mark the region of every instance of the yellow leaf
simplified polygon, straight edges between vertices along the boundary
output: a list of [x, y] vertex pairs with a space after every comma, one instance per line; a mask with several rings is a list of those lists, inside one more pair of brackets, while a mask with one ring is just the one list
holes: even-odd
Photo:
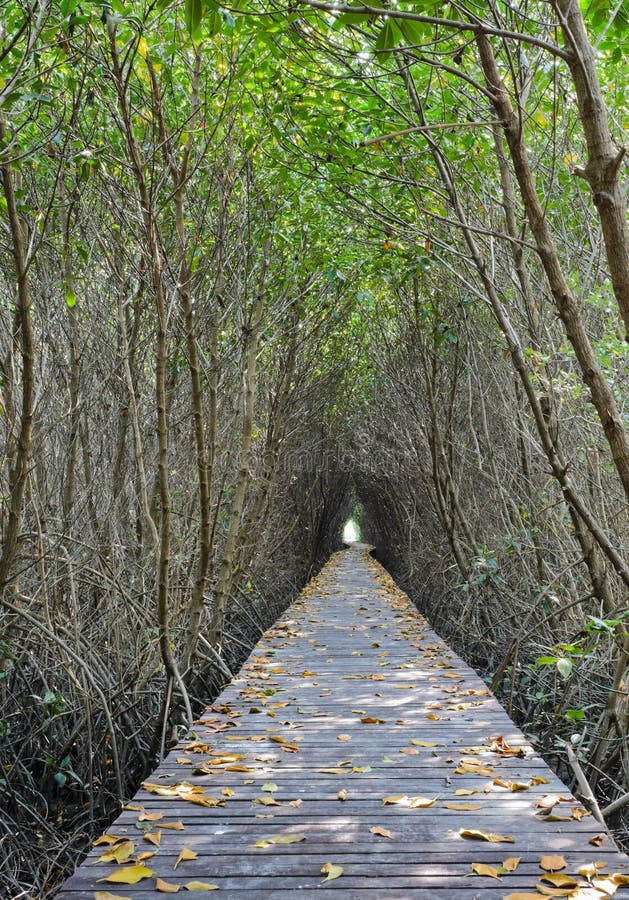
[[97, 861], [97, 863], [113, 863], [111, 862], [122, 863], [128, 861], [135, 851], [135, 845], [133, 841], [129, 840], [125, 840], [124, 842], [118, 843], [113, 847], [102, 855]]
[[430, 748], [439, 746], [437, 742], [417, 740], [415, 739], [410, 739], [410, 743], [415, 746], [424, 747]]
[[337, 740], [342, 741], [350, 741], [351, 739], [351, 735], [343, 733], [344, 734], [341, 734], [337, 735]]
[[542, 857], [539, 864], [541, 868], [547, 871], [557, 871], [565, 868], [567, 864], [563, 856], [555, 855], [550, 855]]
[[305, 834], [286, 834], [258, 840], [253, 847], [265, 849], [270, 846], [281, 844], [281, 845], [299, 842], [305, 840]]
[[575, 887], [551, 887], [542, 883], [539, 883], [535, 886], [539, 893], [545, 896], [558, 897], [572, 896]]
[[479, 793], [478, 789], [455, 789], [455, 795], [460, 796], [468, 796], [473, 795]]
[[498, 834], [499, 833], [487, 833], [483, 831], [474, 829], [462, 829], [459, 833], [461, 837], [483, 840], [494, 843], [506, 842], [509, 843], [515, 843], [515, 839], [511, 837]]
[[196, 859], [199, 856], [196, 852], [184, 847], [180, 853], [172, 869], [176, 869], [180, 863], [184, 861], [188, 861]]
[[180, 820], [173, 823], [160, 823], [160, 829], [164, 830], [165, 829], [169, 830], [180, 831], [185, 830], [185, 826], [183, 824]]
[[521, 858], [515, 857], [511, 857], [506, 859], [502, 863], [502, 868], [507, 872], [512, 872], [516, 871], [519, 865]]
[[180, 889], [179, 885], [173, 883], [169, 883], [158, 877], [155, 881], [155, 888], [158, 892], [169, 893], [178, 893]]
[[615, 873], [611, 875], [611, 879], [615, 884], [620, 885], [629, 885], [629, 875], [622, 873]]
[[189, 891], [208, 891], [219, 890], [219, 885], [198, 881], [191, 881], [185, 884], [184, 883], [184, 888]]
[[504, 896], [502, 900], [539, 900], [540, 896], [540, 893], [524, 892], [515, 892]]
[[138, 52], [143, 59], [146, 59], [148, 54], [148, 45], [146, 40], [144, 37], [140, 37], [138, 44]]
[[445, 808], [461, 811], [476, 810], [484, 808], [484, 804], [466, 803], [451, 803], [447, 802], [443, 804]]
[[374, 826], [369, 829], [372, 834], [388, 838], [393, 838], [393, 834], [387, 829], [380, 826]]
[[133, 865], [135, 866], [125, 867], [118, 869], [108, 876], [97, 880], [100, 882], [106, 882], [128, 884], [135, 884], [144, 879], [152, 876], [154, 871], [141, 865]]
[[157, 821], [163, 817], [163, 812], [148, 813], [144, 812], [138, 816], [138, 822], [142, 822], [147, 821], [151, 822], [153, 821]]
[[139, 853], [134, 857], [134, 862], [139, 863], [143, 862], [148, 859], [152, 858], [156, 855], [156, 851], [149, 851], [145, 852]]
[[124, 836], [109, 835], [105, 834], [93, 842], [94, 847], [101, 845], [113, 845], [122, 841], [126, 841], [128, 839]]
[[161, 830], [158, 829], [156, 832], [150, 833], [146, 833], [144, 836], [144, 840], [156, 846], [160, 846], [161, 838]]
[[223, 788], [221, 792], [222, 795], [227, 797], [231, 797], [235, 795], [235, 791], [229, 788]]
[[176, 757], [176, 762], [181, 765], [184, 765], [191, 764], [191, 759], [187, 757]]
[[322, 874], [326, 874], [326, 878], [320, 883], [324, 883], [338, 878], [342, 875], [344, 870], [342, 866], [332, 864], [328, 862], [323, 865], [320, 870]]
[[280, 803], [270, 796], [268, 795], [263, 795], [259, 797], [254, 798], [253, 803], [268, 806], [280, 806]]
[[488, 876], [500, 880], [499, 873], [498, 869], [493, 866], [481, 863], [472, 863], [471, 867], [474, 873], [481, 876]]
[[574, 878], [564, 874], [558, 873], [551, 874], [542, 875], [540, 881], [549, 883], [554, 887], [576, 887], [577, 883]]
[[132, 898], [115, 894], [108, 891], [96, 891], [94, 894], [94, 900], [132, 900]]
[[340, 801], [342, 801], [346, 800], [347, 796], [347, 789], [343, 789], [338, 792], [337, 797]]

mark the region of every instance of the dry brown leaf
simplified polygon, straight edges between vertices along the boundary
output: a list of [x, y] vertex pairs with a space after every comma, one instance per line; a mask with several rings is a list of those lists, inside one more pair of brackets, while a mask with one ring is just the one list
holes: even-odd
[[178, 893], [181, 887], [177, 884], [169, 883], [158, 877], [155, 881], [155, 888], [158, 892], [169, 893]]
[[256, 798], [252, 801], [255, 804], [259, 804], [267, 806], [280, 806], [280, 803], [272, 797], [268, 795], [263, 795]]
[[516, 857], [509, 857], [502, 862], [501, 866], [505, 871], [510, 873], [516, 871], [522, 858]]
[[515, 892], [504, 896], [502, 900], [539, 900], [541, 895], [539, 893], [525, 892]]
[[328, 862], [323, 865], [320, 870], [322, 874], [326, 874], [326, 878], [322, 880], [322, 884], [338, 878], [343, 874], [343, 867], [338, 865], [333, 864]]
[[371, 834], [392, 839], [393, 837], [392, 832], [385, 828], [380, 826], [373, 826], [369, 829]]
[[142, 812], [138, 818], [138, 822], [152, 822], [157, 821], [163, 817], [163, 812], [156, 812], [152, 813]]
[[97, 880], [99, 882], [105, 882], [127, 884], [135, 884], [144, 879], [150, 877], [154, 874], [153, 870], [141, 865], [136, 865], [125, 867], [118, 869], [109, 875]]
[[340, 801], [345, 801], [347, 797], [347, 789], [343, 789], [338, 792], [337, 797]]
[[298, 834], [293, 834], [281, 835], [259, 840], [253, 846], [260, 849], [265, 849], [272, 845], [297, 843], [305, 840], [306, 835], [297, 833]]
[[173, 867], [174, 871], [178, 867], [181, 862], [193, 860], [197, 858], [198, 854], [188, 848], [184, 847], [181, 851]]
[[120, 842], [129, 839], [125, 836], [120, 836], [114, 835], [107, 834], [103, 835], [93, 842], [92, 846], [108, 845], [110, 846]]
[[589, 839], [588, 843], [594, 846], [600, 847], [603, 843], [606, 836], [603, 832]]
[[474, 873], [481, 876], [488, 876], [500, 880], [499, 870], [493, 866], [481, 863], [472, 863], [471, 867]]
[[561, 870], [567, 866], [567, 864], [563, 856], [557, 855], [547, 855], [541, 857], [539, 865], [543, 870], [550, 872]]
[[458, 803], [446, 802], [442, 805], [448, 809], [460, 811], [478, 810], [479, 809], [484, 808], [484, 804], [468, 803]]
[[179, 820], [173, 823], [160, 823], [160, 830], [168, 829], [167, 830], [181, 831], [185, 830], [185, 826], [184, 826], [182, 821]]
[[385, 724], [385, 720], [375, 717], [368, 716], [360, 718], [360, 721], [365, 724]]
[[482, 840], [494, 843], [499, 843], [504, 842], [511, 843], [515, 843], [515, 839], [509, 836], [505, 836], [497, 833], [487, 833], [481, 830], [473, 829], [462, 829], [459, 833], [461, 837]]
[[559, 873], [552, 873], [541, 876], [540, 881], [546, 883], [546, 882], [550, 884], [554, 887], [562, 888], [565, 887], [569, 887], [573, 888], [577, 886], [577, 883], [573, 877]]
[[144, 840], [156, 846], [160, 846], [161, 840], [161, 830], [157, 829], [154, 833], [144, 833]]

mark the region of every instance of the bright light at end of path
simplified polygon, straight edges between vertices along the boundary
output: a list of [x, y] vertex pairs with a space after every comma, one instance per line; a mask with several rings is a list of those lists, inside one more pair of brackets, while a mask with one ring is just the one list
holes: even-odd
[[351, 519], [345, 523], [343, 534], [343, 542], [349, 544], [358, 541], [360, 538], [360, 531], [358, 525]]

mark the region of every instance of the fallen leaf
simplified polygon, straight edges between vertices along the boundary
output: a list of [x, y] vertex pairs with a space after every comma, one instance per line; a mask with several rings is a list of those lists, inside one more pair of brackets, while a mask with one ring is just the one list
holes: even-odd
[[614, 881], [613, 878], [593, 878], [590, 884], [599, 891], [608, 896], [612, 896], [616, 893], [618, 886]]
[[173, 867], [173, 870], [177, 868], [181, 862], [193, 860], [197, 858], [198, 854], [188, 848], [184, 847], [181, 851]]
[[588, 843], [594, 846], [600, 847], [603, 843], [606, 835], [604, 834], [599, 834], [589, 839]]
[[[368, 716], [360, 718], [360, 721], [365, 724], [385, 724], [385, 720], [375, 717]], [[334, 876], [337, 877], [339, 876]]]
[[158, 892], [169, 893], [178, 893], [181, 887], [177, 884], [169, 883], [158, 877], [155, 881], [155, 888]]
[[156, 832], [144, 834], [144, 840], [156, 846], [160, 846], [161, 840], [161, 831], [159, 828]]
[[272, 845], [297, 843], [305, 840], [305, 834], [289, 834], [285, 835], [281, 835], [259, 840], [253, 846], [261, 849], [265, 849]]
[[351, 740], [351, 735], [345, 733], [337, 735], [337, 740], [345, 742]]
[[536, 802], [535, 806], [542, 809], [552, 809], [554, 806], [563, 801], [571, 800], [572, 798], [567, 797], [557, 794], [546, 794]]
[[188, 891], [208, 891], [219, 890], [219, 885], [198, 881], [190, 881], [182, 886]]
[[418, 740], [414, 739], [410, 739], [410, 743], [415, 746], [430, 748], [437, 747], [438, 743], [437, 742]]
[[488, 876], [500, 880], [499, 871], [496, 867], [481, 863], [472, 863], [471, 867], [474, 873], [481, 876]]
[[163, 812], [158, 812], [152, 813], [142, 812], [138, 818], [138, 822], [143, 822], [145, 821], [150, 822], [157, 821], [163, 817]]
[[539, 864], [540, 868], [550, 872], [560, 870], [566, 867], [567, 864], [563, 856], [557, 855], [550, 855], [546, 856], [542, 856]]
[[132, 900], [132, 898], [112, 893], [108, 891], [96, 891], [94, 894], [94, 900]]
[[173, 823], [160, 823], [160, 830], [168, 829], [167, 830], [181, 831], [185, 830], [185, 826], [184, 826], [182, 821], [179, 820]]
[[373, 826], [369, 829], [372, 834], [383, 837], [389, 838], [393, 838], [392, 832], [387, 829], [380, 826]]
[[338, 792], [337, 797], [340, 801], [345, 801], [347, 797], [347, 789], [343, 789]]
[[141, 865], [133, 865], [135, 866], [125, 867], [118, 869], [109, 875], [96, 881], [101, 882], [106, 882], [126, 884], [135, 884], [144, 879], [150, 877], [154, 874], [153, 870]]
[[267, 795], [263, 795], [256, 798], [252, 801], [255, 804], [259, 804], [267, 806], [280, 806], [281, 804], [272, 797]]
[[468, 796], [473, 795], [479, 793], [478, 789], [455, 789], [455, 795], [460, 796]]
[[540, 896], [540, 893], [524, 892], [515, 892], [504, 896], [502, 900], [539, 900]]
[[509, 843], [515, 843], [515, 839], [513, 837], [501, 835], [497, 833], [487, 833], [481, 830], [471, 829], [462, 829], [459, 833], [461, 837], [482, 840], [494, 843], [506, 842]]
[[338, 878], [342, 875], [344, 870], [342, 866], [332, 864], [328, 862], [323, 865], [320, 870], [322, 874], [326, 874], [326, 878], [320, 883], [324, 883]]
[[93, 842], [94, 847], [101, 845], [113, 845], [122, 841], [126, 841], [128, 838], [125, 836], [110, 835], [107, 834], [103, 835]]
[[516, 857], [511, 857], [506, 859], [502, 862], [501, 867], [504, 871], [508, 873], [516, 871], [522, 858]]
[[554, 887], [562, 888], [565, 887], [570, 887], [572, 888], [577, 886], [575, 879], [567, 875], [559, 873], [554, 873], [541, 876], [541, 881], [550, 884]]
[[455, 803], [447, 802], [442, 805], [448, 809], [460, 811], [478, 810], [479, 809], [484, 808], [484, 804], [466, 803]]
[[576, 870], [578, 874], [588, 878], [589, 879], [598, 875], [602, 869], [606, 868], [606, 863], [598, 861], [600, 862], [592, 862], [581, 866]]
[[118, 843], [96, 860], [97, 863], [113, 863], [111, 862], [122, 863], [128, 861], [135, 851], [135, 845], [133, 841], [129, 840]]

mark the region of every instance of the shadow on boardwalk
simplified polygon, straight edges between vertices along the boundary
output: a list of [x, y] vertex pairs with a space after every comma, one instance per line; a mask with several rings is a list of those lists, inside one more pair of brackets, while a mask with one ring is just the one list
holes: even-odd
[[[449, 649], [360, 544], [334, 557], [256, 647], [246, 665], [197, 723], [195, 734], [172, 752], [110, 829], [110, 844], [100, 843], [59, 893], [59, 900], [90, 900], [113, 897], [152, 900], [178, 888], [228, 898], [291, 898], [326, 890], [344, 898], [485, 898], [553, 896], [591, 897], [606, 897], [618, 887], [611, 875], [629, 871], [629, 861], [526, 742], [478, 676]], [[111, 880], [130, 869], [142, 879], [132, 885]], [[121, 861], [97, 860], [110, 852]], [[589, 865], [590, 880], [577, 871]]]

